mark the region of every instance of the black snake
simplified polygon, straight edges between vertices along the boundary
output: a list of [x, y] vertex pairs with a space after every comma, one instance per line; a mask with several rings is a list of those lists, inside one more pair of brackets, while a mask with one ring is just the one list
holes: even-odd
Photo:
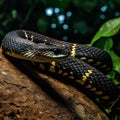
[[51, 38], [45, 36], [31, 31], [21, 30], [14, 30], [16, 31], [9, 32], [4, 38], [2, 42], [2, 52], [11, 56], [32, 61], [40, 62], [40, 68], [42, 69], [58, 75], [66, 77], [77, 83], [78, 83], [86, 89], [91, 92], [96, 96], [102, 99], [107, 100], [115, 100], [120, 95], [120, 91], [118, 87], [110, 80], [103, 74], [103, 72], [105, 73], [109, 72], [112, 68], [112, 61], [109, 55], [104, 51], [100, 49], [79, 44], [74, 43], [70, 43], [61, 41]]

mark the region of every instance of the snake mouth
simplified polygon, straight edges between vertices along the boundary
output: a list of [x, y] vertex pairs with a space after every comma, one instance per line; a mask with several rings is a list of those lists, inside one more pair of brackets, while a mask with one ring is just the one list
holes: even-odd
[[44, 56], [52, 58], [58, 58], [58, 59], [62, 58], [66, 58], [68, 55], [68, 53], [61, 49], [57, 49], [59, 48], [56, 49], [45, 51], [42, 53]]
[[59, 61], [64, 59], [68, 57], [69, 55], [67, 52], [62, 49], [56, 48], [51, 50], [49, 49], [41, 51], [37, 51], [36, 57], [36, 61], [37, 60], [44, 62], [49, 62], [54, 60], [55, 61]]
[[22, 59], [23, 58], [27, 60], [39, 62], [45, 62], [58, 61], [62, 60], [68, 57], [70, 55], [62, 49], [58, 48], [54, 48], [54, 49], [50, 47], [47, 48], [42, 48], [37, 50], [33, 49], [35, 50], [31, 49], [29, 49], [20, 54], [16, 55], [14, 53], [14, 58], [16, 56]]

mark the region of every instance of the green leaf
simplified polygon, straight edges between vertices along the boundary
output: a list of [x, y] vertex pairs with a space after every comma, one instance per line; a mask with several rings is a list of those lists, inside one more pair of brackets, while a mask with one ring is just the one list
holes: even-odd
[[114, 71], [118, 71], [116, 72], [120, 73], [120, 57], [115, 54], [113, 50], [112, 52], [111, 49], [113, 46], [113, 41], [111, 37], [106, 37], [108, 38], [104, 38], [97, 42], [96, 46], [99, 48], [103, 49], [104, 50], [108, 53], [109, 53], [110, 57], [111, 56], [113, 63], [113, 67]]
[[17, 10], [13, 9], [11, 13], [12, 13], [12, 17], [15, 18], [17, 17]]
[[119, 73], [120, 73], [120, 57], [115, 54], [113, 50], [112, 52], [111, 49], [113, 46], [113, 42], [112, 38], [106, 38], [106, 40], [104, 40], [104, 47], [103, 45], [104, 48], [103, 49], [110, 54], [111, 57], [113, 62], [113, 69]]
[[102, 49], [108, 52], [110, 51], [113, 46], [113, 41], [111, 37], [103, 37], [105, 38], [101, 38], [98, 42], [97, 40], [96, 47], [97, 47]]
[[113, 42], [112, 38], [108, 37], [108, 39], [107, 37], [104, 45], [104, 50], [108, 52], [110, 51], [110, 50], [113, 46]]
[[94, 42], [95, 42], [102, 37], [108, 37], [112, 36], [116, 34], [120, 28], [120, 17], [113, 19], [108, 21], [104, 23], [98, 31], [93, 38], [91, 42], [91, 44], [92, 46]]
[[111, 51], [110, 54], [112, 58], [113, 62], [113, 66], [114, 68], [113, 69], [119, 73], [120, 73], [120, 57], [115, 54], [114, 51]]
[[109, 114], [111, 114], [109, 113], [113, 111], [109, 109], [105, 109], [105, 111]]

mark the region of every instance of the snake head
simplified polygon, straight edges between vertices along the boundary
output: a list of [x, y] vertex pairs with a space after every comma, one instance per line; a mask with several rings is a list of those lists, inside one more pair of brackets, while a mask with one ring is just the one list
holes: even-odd
[[40, 49], [39, 51], [36, 51], [36, 58], [42, 60], [43, 60], [43, 62], [49, 61], [48, 62], [55, 60], [54, 61], [64, 60], [63, 59], [67, 58], [69, 54], [64, 50], [60, 48], [56, 47], [52, 47], [51, 49], [51, 47], [47, 47], [47, 48]]
[[28, 59], [32, 61], [41, 62], [46, 62], [57, 61], [62, 60], [68, 57], [69, 55], [66, 51], [61, 48], [52, 46], [44, 45], [40, 44], [38, 48], [38, 45], [37, 47], [33, 46], [36, 48], [29, 49], [24, 52], [23, 56], [27, 58], [25, 59]]
[[62, 49], [55, 48], [51, 49], [45, 49], [42, 53], [43, 55], [47, 57], [55, 58], [58, 59], [56, 58], [60, 59], [58, 58], [63, 58], [67, 56], [68, 56], [67, 52], [66, 52]]

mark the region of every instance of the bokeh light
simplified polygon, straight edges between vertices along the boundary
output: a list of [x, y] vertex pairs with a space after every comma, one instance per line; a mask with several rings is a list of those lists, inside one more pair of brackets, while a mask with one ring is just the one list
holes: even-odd
[[66, 30], [70, 27], [66, 24], [64, 24], [63, 27], [64, 30]]
[[48, 16], [52, 16], [53, 14], [53, 8], [51, 6], [50, 8], [46, 8], [45, 10], [45, 14]]
[[54, 23], [52, 23], [51, 26], [51, 28], [55, 29], [56, 28], [56, 24]]
[[60, 16], [59, 14], [57, 18], [60, 24], [63, 23], [64, 23], [65, 17], [62, 13]]

